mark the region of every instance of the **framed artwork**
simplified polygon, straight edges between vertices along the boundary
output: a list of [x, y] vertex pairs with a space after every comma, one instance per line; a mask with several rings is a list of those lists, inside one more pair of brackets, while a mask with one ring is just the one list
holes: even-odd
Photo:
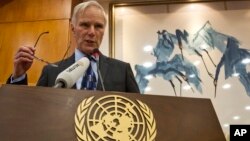
[[183, 1], [173, 1], [169, 2], [163, 1], [133, 2], [125, 2], [111, 3], [109, 14], [111, 56], [130, 63], [134, 73], [142, 94], [148, 94], [174, 96], [205, 98], [210, 98], [212, 101], [225, 134], [228, 134], [229, 124], [249, 124], [250, 114], [250, 70], [249, 66], [250, 62], [250, 0], [235, 1], [227, 0], [222, 1], [208, 0], [204, 1], [198, 0], [193, 2]]

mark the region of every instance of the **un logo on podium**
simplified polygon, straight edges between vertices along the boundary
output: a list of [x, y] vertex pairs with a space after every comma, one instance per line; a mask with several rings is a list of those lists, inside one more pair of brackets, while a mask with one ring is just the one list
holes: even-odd
[[75, 129], [77, 136], [78, 141], [154, 141], [157, 133], [156, 128], [156, 122], [152, 112], [148, 106], [142, 102], [138, 100], [136, 104], [129, 99], [121, 96], [115, 95], [108, 95], [110, 96], [105, 96], [98, 99], [94, 101], [94, 96], [83, 100], [78, 107], [75, 116]]

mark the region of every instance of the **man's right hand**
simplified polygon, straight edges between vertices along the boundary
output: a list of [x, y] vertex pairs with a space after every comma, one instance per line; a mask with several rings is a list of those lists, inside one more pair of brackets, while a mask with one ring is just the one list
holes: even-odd
[[14, 69], [12, 74], [12, 78], [14, 79], [19, 77], [26, 73], [31, 66], [33, 62], [35, 52], [35, 48], [26, 46], [21, 46], [23, 47], [20, 47], [15, 55], [14, 60]]

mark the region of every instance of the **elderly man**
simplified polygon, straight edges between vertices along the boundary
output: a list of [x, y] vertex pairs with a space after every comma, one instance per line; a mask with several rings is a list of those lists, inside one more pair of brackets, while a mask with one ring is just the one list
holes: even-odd
[[[102, 41], [107, 20], [105, 16], [105, 12], [103, 8], [100, 4], [95, 1], [89, 1], [78, 4], [74, 9], [72, 17], [72, 31], [74, 36], [76, 40], [77, 46], [73, 55], [66, 59], [61, 62], [56, 63], [59, 67], [55, 67], [48, 65], [44, 67], [41, 75], [37, 83], [37, 86], [46, 86], [50, 87], [54, 86], [58, 74], [67, 68], [75, 62], [83, 57], [92, 55], [94, 49], [98, 49]], [[73, 88], [80, 89], [93, 89], [102, 90], [100, 80], [100, 76], [98, 76], [97, 63], [97, 59], [99, 62], [99, 68], [103, 78], [103, 83], [106, 91], [111, 91], [128, 92], [139, 93], [139, 89], [135, 80], [133, 73], [129, 64], [115, 59], [109, 58], [101, 54], [98, 56], [91, 56], [90, 61], [90, 68], [94, 77], [94, 81], [92, 87], [96, 88], [89, 88], [84, 86], [87, 80], [86, 76], [84, 76], [77, 81]], [[34, 58], [35, 50], [33, 47], [25, 47], [27, 46], [19, 48], [17, 52], [14, 59], [14, 68], [12, 76], [8, 79], [7, 83], [18, 84], [27, 84], [27, 77], [26, 72], [31, 66]]]

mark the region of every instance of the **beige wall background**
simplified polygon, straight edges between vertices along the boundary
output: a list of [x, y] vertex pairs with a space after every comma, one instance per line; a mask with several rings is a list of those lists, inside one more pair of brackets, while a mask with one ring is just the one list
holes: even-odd
[[[233, 36], [240, 40], [242, 46], [240, 48], [249, 49], [249, 38], [250, 33], [249, 22], [250, 15], [249, 11], [250, 7], [250, 1], [233, 1], [227, 2], [221, 1], [212, 3], [208, 2], [192, 4], [171, 4], [167, 6], [163, 4], [161, 5], [148, 6], [144, 5], [136, 6], [123, 6], [115, 8], [115, 57], [130, 63], [135, 74], [134, 66], [137, 64], [145, 66], [143, 67], [154, 65], [156, 58], [152, 54], [152, 50], [145, 51], [146, 46], [152, 47], [151, 49], [156, 47], [158, 40], [157, 31], [164, 29], [171, 33], [175, 33], [175, 29], [187, 30], [190, 37], [195, 33], [209, 20], [212, 26], [216, 31]], [[218, 84], [216, 99], [214, 96], [214, 89], [213, 80], [208, 76], [200, 58], [187, 51], [184, 51], [184, 55], [191, 62], [198, 62], [197, 67], [199, 70], [202, 81], [201, 85], [203, 90], [202, 94], [196, 90], [186, 89], [184, 82], [182, 86], [180, 84], [178, 80], [174, 78], [172, 79], [178, 96], [180, 96], [180, 89], [183, 97], [210, 98], [215, 109], [223, 130], [226, 136], [229, 134], [229, 125], [234, 124], [250, 124], [249, 115], [250, 109], [250, 99], [241, 83], [236, 76], [226, 80], [224, 78], [224, 67], [222, 67]], [[173, 89], [168, 81], [163, 79], [161, 76], [152, 77], [148, 77], [149, 81], [145, 94], [169, 96], [175, 96]], [[215, 63], [218, 64], [222, 54], [217, 50], [210, 51], [210, 55]], [[204, 60], [207, 62], [208, 69], [214, 74], [215, 68], [209, 60], [207, 55], [203, 53]], [[168, 60], [170, 60], [175, 56], [173, 55], [181, 52], [176, 45], [174, 51]], [[228, 84], [231, 88], [225, 88]]]

